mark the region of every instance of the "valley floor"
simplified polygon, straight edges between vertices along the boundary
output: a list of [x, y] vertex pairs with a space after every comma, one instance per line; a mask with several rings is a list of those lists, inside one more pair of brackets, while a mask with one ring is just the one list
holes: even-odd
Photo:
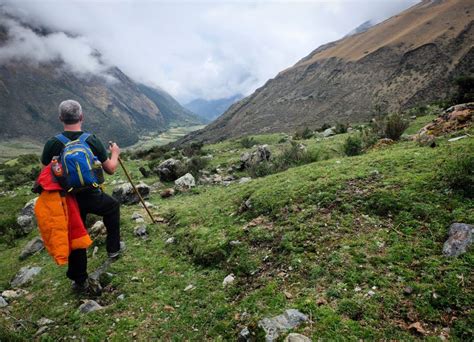
[[[452, 222], [474, 223], [474, 200], [450, 190], [441, 179], [444, 164], [453, 156], [473, 154], [474, 142], [471, 129], [471, 137], [448, 143], [449, 136], [439, 139], [437, 148], [421, 147], [411, 140], [371, 150], [361, 156], [343, 157], [339, 149], [347, 134], [325, 139], [300, 140], [307, 148], [327, 155], [321, 161], [293, 168], [283, 172], [227, 186], [200, 185], [188, 192], [163, 200], [156, 191], [149, 200], [157, 207], [152, 211], [166, 220], [165, 224], [148, 225], [149, 239], [143, 240], [133, 236], [132, 212], [139, 211], [147, 221], [145, 211], [138, 205], [122, 207], [122, 232], [128, 248], [122, 259], [111, 265], [104, 294], [97, 300], [105, 309], [85, 315], [77, 312], [81, 300], [72, 294], [63, 268], [56, 266], [44, 251], [24, 261], [17, 260], [22, 248], [37, 232], [15, 241], [13, 245], [0, 245], [0, 291], [9, 288], [9, 280], [25, 265], [42, 266], [42, 270], [33, 283], [25, 288], [29, 293], [11, 301], [6, 309], [0, 309], [0, 340], [30, 340], [38, 330], [37, 322], [42, 316], [55, 321], [40, 338], [47, 340], [69, 339], [102, 340], [235, 340], [243, 327], [252, 326], [263, 317], [275, 316], [290, 308], [298, 309], [312, 320], [294, 330], [315, 340], [439, 340], [446, 339], [464, 341], [472, 339], [474, 322], [473, 249], [458, 258], [444, 257], [441, 250]], [[247, 151], [232, 140], [204, 147], [205, 152], [213, 155], [210, 166], [225, 168], [239, 160], [240, 153]], [[30, 196], [27, 187], [16, 189], [16, 197], [0, 196], [1, 215], [18, 211]], [[268, 143], [273, 151], [278, 151], [285, 143], [282, 134], [255, 137], [261, 143]], [[137, 170], [147, 162], [139, 160], [127, 162], [135, 179], [151, 184], [157, 182], [157, 177], [143, 178]], [[89, 251], [90, 271], [105, 259], [105, 246], [98, 240], [99, 252], [92, 258], [92, 247]], [[231, 273], [235, 274], [235, 282], [229, 286], [222, 286], [223, 279]], [[107, 183], [126, 177], [120, 172]], [[172, 236], [175, 243], [165, 243]], [[242, 209], [242, 202], [251, 204]]]

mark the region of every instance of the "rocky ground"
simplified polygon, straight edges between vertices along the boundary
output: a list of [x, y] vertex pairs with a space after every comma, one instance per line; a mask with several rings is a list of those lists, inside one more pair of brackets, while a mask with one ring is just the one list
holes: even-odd
[[[89, 250], [89, 269], [102, 285], [103, 295], [78, 297], [71, 292], [64, 268], [56, 266], [44, 250], [32, 214], [33, 198], [26, 185], [3, 191], [0, 197], [2, 226], [11, 225], [21, 237], [14, 239], [3, 238], [0, 249], [0, 340], [42, 338], [46, 339], [229, 340], [305, 341], [318, 339], [413, 340], [427, 338], [435, 340], [468, 340], [472, 338], [473, 264], [472, 240], [474, 217], [472, 195], [455, 187], [451, 177], [462, 174], [458, 161], [472, 158], [474, 132], [471, 125], [433, 135], [434, 146], [415, 139], [414, 134], [436, 117], [427, 116], [414, 119], [401, 142], [380, 143], [359, 156], [345, 158], [341, 147], [348, 136], [356, 133], [334, 134], [329, 131], [291, 143], [291, 137], [281, 134], [254, 136], [254, 146], [244, 147], [238, 139], [202, 147], [201, 158], [208, 160], [203, 170], [195, 172], [188, 167], [191, 159], [173, 155], [154, 163], [141, 159], [125, 161], [156, 223], [152, 223], [121, 171], [107, 180], [106, 190], [122, 202], [122, 233], [127, 249], [117, 262], [105, 265], [104, 226], [97, 216], [89, 218], [87, 224], [95, 243]], [[285, 169], [278, 163], [289, 149], [293, 148], [300, 162]]]

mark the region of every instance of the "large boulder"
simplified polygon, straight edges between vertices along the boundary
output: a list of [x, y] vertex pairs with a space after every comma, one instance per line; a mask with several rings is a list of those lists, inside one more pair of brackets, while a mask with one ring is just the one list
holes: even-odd
[[161, 181], [174, 181], [179, 178], [182, 174], [183, 165], [181, 161], [176, 159], [171, 158], [166, 160], [152, 170], [159, 176]]
[[325, 137], [329, 137], [335, 135], [336, 135], [336, 133], [334, 129], [333, 128], [329, 128], [327, 129], [322, 132], [322, 136]]
[[243, 153], [240, 157], [240, 169], [243, 169], [251, 167], [250, 166], [258, 164], [262, 162], [269, 161], [271, 157], [271, 152], [268, 147], [268, 145], [259, 145], [256, 150], [255, 150], [251, 153], [247, 152]]
[[189, 189], [193, 187], [195, 187], [196, 183], [195, 184], [195, 179], [192, 174], [188, 173], [183, 176], [175, 180], [175, 184], [178, 189], [183, 190]]
[[38, 198], [34, 198], [25, 204], [25, 205], [21, 210], [20, 214], [17, 218], [17, 224], [20, 226], [19, 235], [25, 235], [31, 232], [36, 226], [36, 220], [34, 212], [34, 209], [37, 199]]
[[[138, 196], [135, 192], [131, 184], [127, 183], [118, 186], [114, 188], [112, 195], [119, 203], [124, 204], [135, 204], [140, 201]], [[150, 187], [141, 181], [140, 183], [136, 185], [136, 188], [140, 194], [144, 199], [148, 198], [150, 191]]]
[[425, 135], [439, 136], [451, 132], [460, 130], [470, 126], [474, 123], [474, 102], [461, 104], [450, 107], [446, 110], [437, 118], [422, 128], [414, 138], [417, 142]]
[[15, 276], [10, 283], [11, 287], [14, 288], [18, 288], [23, 286], [31, 282], [34, 277], [39, 274], [42, 268], [41, 267], [37, 267], [25, 266], [20, 269], [20, 270]]
[[453, 223], [450, 227], [449, 232], [449, 236], [448, 240], [444, 243], [443, 250], [443, 254], [447, 256], [456, 257], [466, 252], [468, 248], [472, 243], [474, 230], [474, 225], [462, 223]]
[[26, 244], [21, 253], [19, 257], [20, 260], [24, 260], [30, 256], [40, 251], [44, 248], [44, 244], [42, 239], [40, 238], [42, 237], [35, 237]]

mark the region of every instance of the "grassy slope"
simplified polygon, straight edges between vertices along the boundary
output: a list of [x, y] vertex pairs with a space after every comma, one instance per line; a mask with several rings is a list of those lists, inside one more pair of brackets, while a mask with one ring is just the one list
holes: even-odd
[[[169, 220], [169, 225], [150, 226], [150, 240], [142, 241], [133, 237], [130, 215], [140, 207], [122, 207], [123, 234], [129, 248], [123, 259], [112, 266], [112, 277], [108, 292], [100, 300], [107, 310], [85, 316], [75, 313], [79, 300], [69, 293], [65, 270], [55, 266], [44, 252], [24, 262], [16, 260], [21, 248], [31, 236], [18, 241], [15, 247], [0, 246], [2, 262], [0, 268], [0, 289], [8, 287], [8, 281], [22, 265], [40, 265], [44, 267], [36, 283], [28, 288], [31, 294], [10, 304], [11, 316], [25, 320], [23, 329], [14, 330], [14, 320], [0, 313], [0, 329], [7, 336], [28, 337], [37, 330], [31, 322], [43, 317], [54, 319], [57, 325], [47, 333], [52, 337], [76, 336], [98, 341], [108, 337], [119, 339], [135, 337], [139, 339], [157, 338], [179, 340], [234, 339], [241, 328], [264, 316], [277, 314], [287, 308], [298, 308], [312, 317], [313, 322], [298, 329], [309, 337], [332, 339], [343, 336], [348, 339], [416, 339], [420, 337], [404, 329], [409, 323], [420, 321], [429, 336], [439, 336], [442, 328], [450, 327], [452, 339], [465, 340], [472, 332], [472, 280], [473, 251], [455, 259], [444, 258], [440, 252], [450, 223], [458, 221], [474, 223], [473, 202], [448, 191], [436, 178], [440, 164], [455, 151], [473, 151], [474, 141], [470, 138], [451, 143], [443, 138], [436, 149], [417, 147], [413, 142], [404, 142], [357, 157], [341, 158], [333, 151], [331, 159], [295, 168], [242, 185], [232, 185], [226, 188], [200, 186], [191, 192], [164, 201], [155, 195], [150, 201], [158, 205], [157, 212]], [[227, 142], [207, 147], [220, 165], [236, 154], [236, 143]], [[319, 142], [313, 140], [302, 141], [311, 148], [334, 148], [344, 136]], [[231, 272], [236, 275], [236, 285], [225, 290], [221, 285], [223, 278]], [[90, 270], [105, 258], [105, 251], [101, 245], [97, 258], [91, 259]], [[244, 213], [237, 213], [241, 203], [250, 197], [252, 208]], [[280, 136], [257, 137], [269, 143], [276, 143]], [[164, 241], [171, 236], [177, 237], [176, 245], [165, 245]], [[405, 285], [415, 289], [411, 295], [403, 295]], [[182, 290], [191, 283], [197, 288], [186, 293]], [[235, 247], [229, 243], [234, 239], [243, 242]], [[120, 294], [126, 295], [124, 301], [114, 299]], [[375, 296], [366, 295], [374, 287]], [[139, 165], [130, 165], [133, 171]]]

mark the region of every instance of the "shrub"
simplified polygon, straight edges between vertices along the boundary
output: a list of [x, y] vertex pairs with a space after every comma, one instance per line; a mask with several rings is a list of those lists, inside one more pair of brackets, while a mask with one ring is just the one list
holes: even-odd
[[349, 124], [337, 123], [336, 126], [335, 131], [338, 135], [339, 134], [347, 133], [348, 125]]
[[409, 124], [410, 123], [401, 116], [403, 115], [397, 114], [392, 114], [388, 116], [387, 116], [385, 124], [384, 138], [388, 138], [396, 141], [399, 140], [404, 131], [408, 128]]
[[361, 128], [360, 137], [362, 144], [362, 148], [366, 150], [372, 146], [376, 143], [378, 139], [377, 135], [372, 128], [366, 127]]
[[474, 154], [467, 150], [462, 150], [452, 155], [449, 159], [447, 159], [440, 170], [440, 177], [450, 189], [463, 194], [467, 197], [474, 198]]
[[239, 140], [239, 144], [244, 148], [249, 148], [253, 147], [253, 146], [258, 144], [258, 142], [252, 137], [243, 137], [243, 138]]
[[252, 164], [248, 169], [248, 172], [251, 177], [264, 177], [266, 176], [277, 172], [277, 170], [274, 164], [270, 162], [267, 161], [256, 164]]
[[348, 156], [353, 156], [360, 155], [362, 152], [362, 140], [359, 135], [350, 135], [345, 141], [343, 147], [344, 153]]
[[456, 103], [461, 103], [470, 102], [474, 101], [474, 76], [461, 76], [457, 78], [456, 78], [454, 83], [457, 85], [458, 89], [457, 93], [454, 99], [455, 104]]
[[194, 156], [186, 163], [184, 173], [190, 172], [193, 176], [197, 177], [199, 173], [199, 171], [205, 168], [208, 164], [208, 159], [203, 158], [196, 156]]
[[313, 132], [307, 127], [299, 129], [295, 132], [294, 137], [295, 140], [304, 140], [309, 139], [313, 136]]
[[202, 142], [194, 142], [189, 145], [184, 146], [182, 150], [182, 154], [187, 157], [191, 157], [196, 155], [200, 155], [202, 150], [203, 144]]
[[325, 123], [317, 130], [320, 132], [321, 132], [329, 128], [331, 128], [331, 125], [327, 124], [329, 123]]

